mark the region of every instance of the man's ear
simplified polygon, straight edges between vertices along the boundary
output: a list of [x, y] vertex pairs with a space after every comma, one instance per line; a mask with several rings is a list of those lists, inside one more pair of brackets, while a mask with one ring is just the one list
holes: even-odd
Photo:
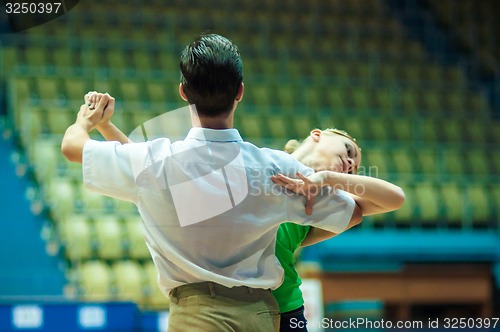
[[313, 141], [318, 142], [319, 142], [321, 134], [322, 133], [320, 129], [313, 129], [310, 133], [310, 137], [311, 137]]
[[179, 85], [179, 93], [181, 97], [184, 101], [188, 101], [188, 100], [184, 92], [183, 88], [183, 84], [181, 82]]
[[242, 100], [244, 93], [244, 83], [241, 83], [240, 88], [239, 86], [238, 92], [235, 99], [238, 103], [239, 102]]

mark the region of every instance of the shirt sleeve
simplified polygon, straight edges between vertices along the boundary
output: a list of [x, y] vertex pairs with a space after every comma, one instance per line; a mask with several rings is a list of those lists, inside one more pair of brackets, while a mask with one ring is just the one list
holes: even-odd
[[83, 180], [85, 187], [91, 191], [115, 198], [133, 202], [135, 201], [137, 189], [135, 171], [137, 167], [135, 160], [141, 155], [139, 147], [142, 143], [122, 144], [112, 141], [105, 142], [90, 140], [84, 145], [82, 166], [83, 174]]
[[343, 191], [328, 187], [323, 187], [321, 193], [316, 198], [313, 207], [313, 211], [312, 215], [305, 214], [305, 197], [292, 193], [288, 193], [289, 197], [287, 208], [288, 217], [290, 222], [317, 227], [334, 233], [339, 234], [345, 230], [349, 223], [353, 214], [355, 206], [355, 202], [353, 198]]

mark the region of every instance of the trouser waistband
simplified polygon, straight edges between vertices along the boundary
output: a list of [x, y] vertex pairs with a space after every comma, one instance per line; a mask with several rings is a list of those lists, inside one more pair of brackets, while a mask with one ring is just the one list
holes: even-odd
[[220, 296], [232, 297], [247, 296], [261, 296], [268, 293], [272, 293], [270, 289], [253, 288], [245, 286], [228, 287], [212, 282], [202, 282], [196, 283], [183, 285], [175, 288], [171, 290], [169, 295], [171, 299], [175, 301], [181, 298], [190, 296], [195, 295], [210, 295], [211, 297]]

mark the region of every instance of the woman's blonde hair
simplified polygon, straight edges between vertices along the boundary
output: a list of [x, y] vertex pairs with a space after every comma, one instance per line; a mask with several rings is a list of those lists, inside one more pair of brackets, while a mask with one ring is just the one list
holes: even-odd
[[[361, 152], [361, 149], [355, 138], [350, 135], [350, 134], [343, 130], [335, 128], [327, 128], [323, 130], [320, 130], [324, 133], [331, 133], [340, 135], [348, 138], [354, 142], [358, 147]], [[294, 152], [303, 144], [304, 140], [300, 141], [299, 141], [295, 139], [290, 139], [285, 145], [283, 150], [288, 153], [291, 154]]]

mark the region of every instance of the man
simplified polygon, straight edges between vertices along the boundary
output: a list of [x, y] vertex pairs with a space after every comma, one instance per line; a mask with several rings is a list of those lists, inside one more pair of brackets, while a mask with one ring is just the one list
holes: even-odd
[[[100, 94], [81, 107], [76, 122], [66, 130], [62, 143], [62, 153], [69, 161], [82, 162], [84, 183], [89, 190], [136, 203], [144, 224], [146, 242], [159, 273], [159, 286], [171, 299], [168, 331], [279, 331], [279, 308], [270, 290], [279, 286], [284, 276], [274, 254], [276, 232], [281, 222], [289, 221], [300, 224], [309, 224], [337, 234], [361, 221], [361, 214], [353, 199], [344, 192], [331, 189], [323, 191], [315, 197], [314, 211], [303, 196], [294, 194], [273, 183], [270, 176], [279, 173], [292, 176], [299, 172], [306, 175], [312, 174], [313, 170], [301, 164], [284, 152], [258, 148], [242, 140], [237, 130], [232, 128], [235, 110], [244, 93], [242, 61], [236, 46], [222, 36], [212, 34], [202, 36], [186, 47], [181, 56], [180, 67], [182, 76], [179, 91], [181, 97], [189, 103], [193, 127], [184, 140], [172, 143], [166, 138], [140, 143], [130, 143], [110, 122], [115, 100], [106, 94]], [[106, 139], [117, 135], [117, 141], [101, 142], [90, 139], [89, 132], [97, 126]]]

